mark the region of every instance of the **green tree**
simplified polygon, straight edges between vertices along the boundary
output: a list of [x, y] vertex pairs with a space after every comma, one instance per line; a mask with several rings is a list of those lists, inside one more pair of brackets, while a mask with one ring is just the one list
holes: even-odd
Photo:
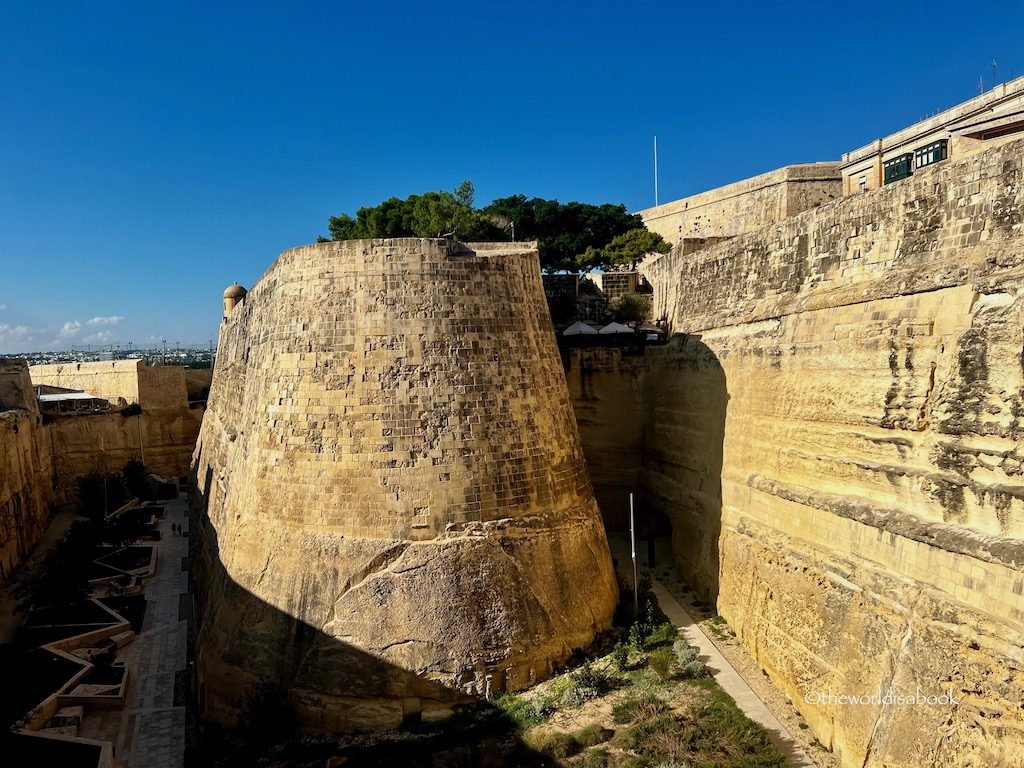
[[651, 312], [651, 302], [648, 296], [640, 294], [626, 294], [613, 303], [611, 308], [615, 322], [634, 325], [641, 325], [649, 319]]
[[671, 245], [659, 234], [643, 228], [635, 228], [614, 238], [603, 251], [611, 266], [624, 266], [634, 270], [638, 264], [647, 254], [656, 253], [665, 254], [671, 250]]
[[528, 199], [522, 194], [496, 200], [482, 209], [484, 213], [489, 214], [510, 231], [513, 224], [517, 240], [537, 240], [542, 268], [549, 272], [564, 270], [574, 271], [578, 268], [577, 255], [585, 253], [588, 248], [600, 249], [616, 237], [634, 228], [643, 227], [641, 217], [628, 213], [624, 205], [596, 205], [577, 202], [561, 203], [556, 200], [537, 198]]
[[577, 264], [582, 269], [605, 269], [618, 267], [633, 270], [648, 253], [667, 253], [672, 247], [658, 234], [641, 227], [632, 229], [615, 237], [602, 249], [589, 248], [577, 257]]
[[354, 218], [348, 214], [330, 217], [327, 223], [332, 240], [341, 240], [395, 237], [434, 237], [449, 235], [464, 240], [480, 240], [501, 238], [501, 229], [487, 216], [472, 208], [475, 192], [471, 182], [465, 180], [453, 192], [443, 191], [428, 192], [403, 199], [392, 197], [375, 206], [359, 208]]
[[474, 208], [475, 190], [471, 182], [465, 180], [453, 191], [428, 192], [403, 199], [392, 197], [375, 206], [358, 209], [354, 217], [346, 213], [328, 218], [331, 240], [395, 237], [434, 237], [449, 235], [464, 241], [507, 239], [514, 235], [517, 240], [537, 240], [541, 265], [545, 271], [589, 269], [610, 264], [604, 250], [615, 245], [612, 254], [619, 260], [636, 250], [641, 235], [632, 235], [629, 241], [618, 241], [633, 230], [648, 234], [639, 216], [628, 213], [624, 205], [568, 202], [516, 195], [498, 199], [481, 209]]

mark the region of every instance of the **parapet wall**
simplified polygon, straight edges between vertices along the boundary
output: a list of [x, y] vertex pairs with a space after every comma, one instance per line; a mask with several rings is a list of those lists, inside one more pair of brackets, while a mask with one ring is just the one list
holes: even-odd
[[204, 550], [195, 570], [204, 596], [197, 659], [206, 713], [231, 721], [244, 704], [247, 687], [264, 678], [287, 686], [308, 728], [328, 730], [392, 727], [408, 717], [472, 694], [520, 688], [539, 680], [610, 621], [617, 594], [608, 549], [589, 482], [543, 294], [536, 249], [529, 244], [459, 244], [444, 240], [399, 239], [326, 243], [284, 252], [222, 325], [217, 367], [195, 460], [197, 527]]
[[668, 241], [678, 246], [687, 242], [714, 240], [733, 237], [752, 231], [841, 197], [841, 182], [837, 163], [813, 163], [789, 166], [715, 189], [638, 212], [648, 229], [662, 235]]
[[[1021, 446], [1024, 381], [1024, 142], [1018, 142], [921, 172], [910, 179], [827, 205], [697, 253], [674, 252], [644, 266], [657, 298], [656, 316], [669, 317], [676, 336], [667, 348], [650, 351], [643, 398], [645, 412], [643, 486], [645, 502], [671, 516], [677, 559], [691, 582], [712, 599], [747, 648], [791, 698], [822, 742], [841, 753], [843, 766], [1011, 765], [1024, 753], [1024, 681], [1017, 672], [1024, 663], [1024, 453]], [[815, 699], [831, 694], [871, 695], [890, 686], [900, 695], [953, 693], [958, 705], [841, 704]]]

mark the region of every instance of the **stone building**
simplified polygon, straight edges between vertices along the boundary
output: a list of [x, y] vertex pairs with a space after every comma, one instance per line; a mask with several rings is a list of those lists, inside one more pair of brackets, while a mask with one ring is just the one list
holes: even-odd
[[188, 408], [188, 400], [184, 370], [181, 366], [151, 366], [140, 360], [119, 360], [81, 363], [76, 362], [30, 366], [30, 375], [34, 386], [44, 385], [85, 392], [109, 400], [112, 405], [144, 405], [148, 410]]
[[1024, 135], [1024, 76], [997, 86], [978, 96], [853, 151], [844, 153], [840, 167], [844, 195], [877, 188], [908, 177], [920, 169], [946, 160], [966, 158], [972, 154], [1019, 138]]

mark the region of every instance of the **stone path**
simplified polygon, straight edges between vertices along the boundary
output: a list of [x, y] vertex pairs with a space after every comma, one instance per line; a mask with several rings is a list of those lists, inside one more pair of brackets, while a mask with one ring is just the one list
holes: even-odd
[[174, 702], [175, 675], [186, 670], [187, 622], [179, 615], [181, 595], [188, 592], [188, 571], [183, 569], [183, 560], [188, 554], [188, 537], [171, 535], [171, 523], [180, 524], [187, 530], [186, 504], [183, 497], [164, 503], [166, 514], [160, 524], [161, 540], [158, 544], [158, 563], [156, 573], [144, 583], [147, 608], [141, 634], [118, 654], [128, 662], [130, 676], [128, 698], [124, 710], [115, 712], [90, 712], [84, 719], [80, 737], [110, 741], [115, 746], [115, 764], [127, 768], [182, 768], [184, 761], [186, 715], [184, 701]]
[[[765, 728], [774, 745], [783, 755], [791, 768], [815, 768], [816, 764], [803, 750], [788, 731], [750, 687], [678, 601], [672, 596], [662, 583], [651, 574], [652, 592], [662, 610], [672, 623], [677, 626], [685, 639], [699, 651], [700, 658], [722, 689], [734, 699], [738, 707], [752, 720]], [[632, 566], [628, 540], [612, 535], [609, 542], [613, 555], [617, 561], [620, 572], [627, 575], [632, 584]], [[643, 558], [638, 541], [638, 561], [643, 563]]]

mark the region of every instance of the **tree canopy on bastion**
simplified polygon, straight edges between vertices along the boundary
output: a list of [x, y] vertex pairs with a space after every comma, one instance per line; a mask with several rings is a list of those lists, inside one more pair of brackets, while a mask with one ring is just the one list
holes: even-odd
[[640, 216], [628, 213], [625, 205], [567, 202], [515, 195], [497, 199], [482, 208], [474, 208], [474, 188], [471, 182], [465, 181], [453, 191], [444, 190], [411, 195], [405, 199], [392, 197], [375, 206], [359, 208], [354, 217], [348, 214], [329, 217], [328, 226], [332, 240], [397, 237], [428, 237], [451, 236], [467, 242], [502, 240], [513, 236], [520, 241], [537, 240], [542, 270], [546, 272], [565, 271], [586, 271], [597, 268], [632, 267], [648, 252], [667, 252], [669, 245], [660, 236], [647, 230]]

